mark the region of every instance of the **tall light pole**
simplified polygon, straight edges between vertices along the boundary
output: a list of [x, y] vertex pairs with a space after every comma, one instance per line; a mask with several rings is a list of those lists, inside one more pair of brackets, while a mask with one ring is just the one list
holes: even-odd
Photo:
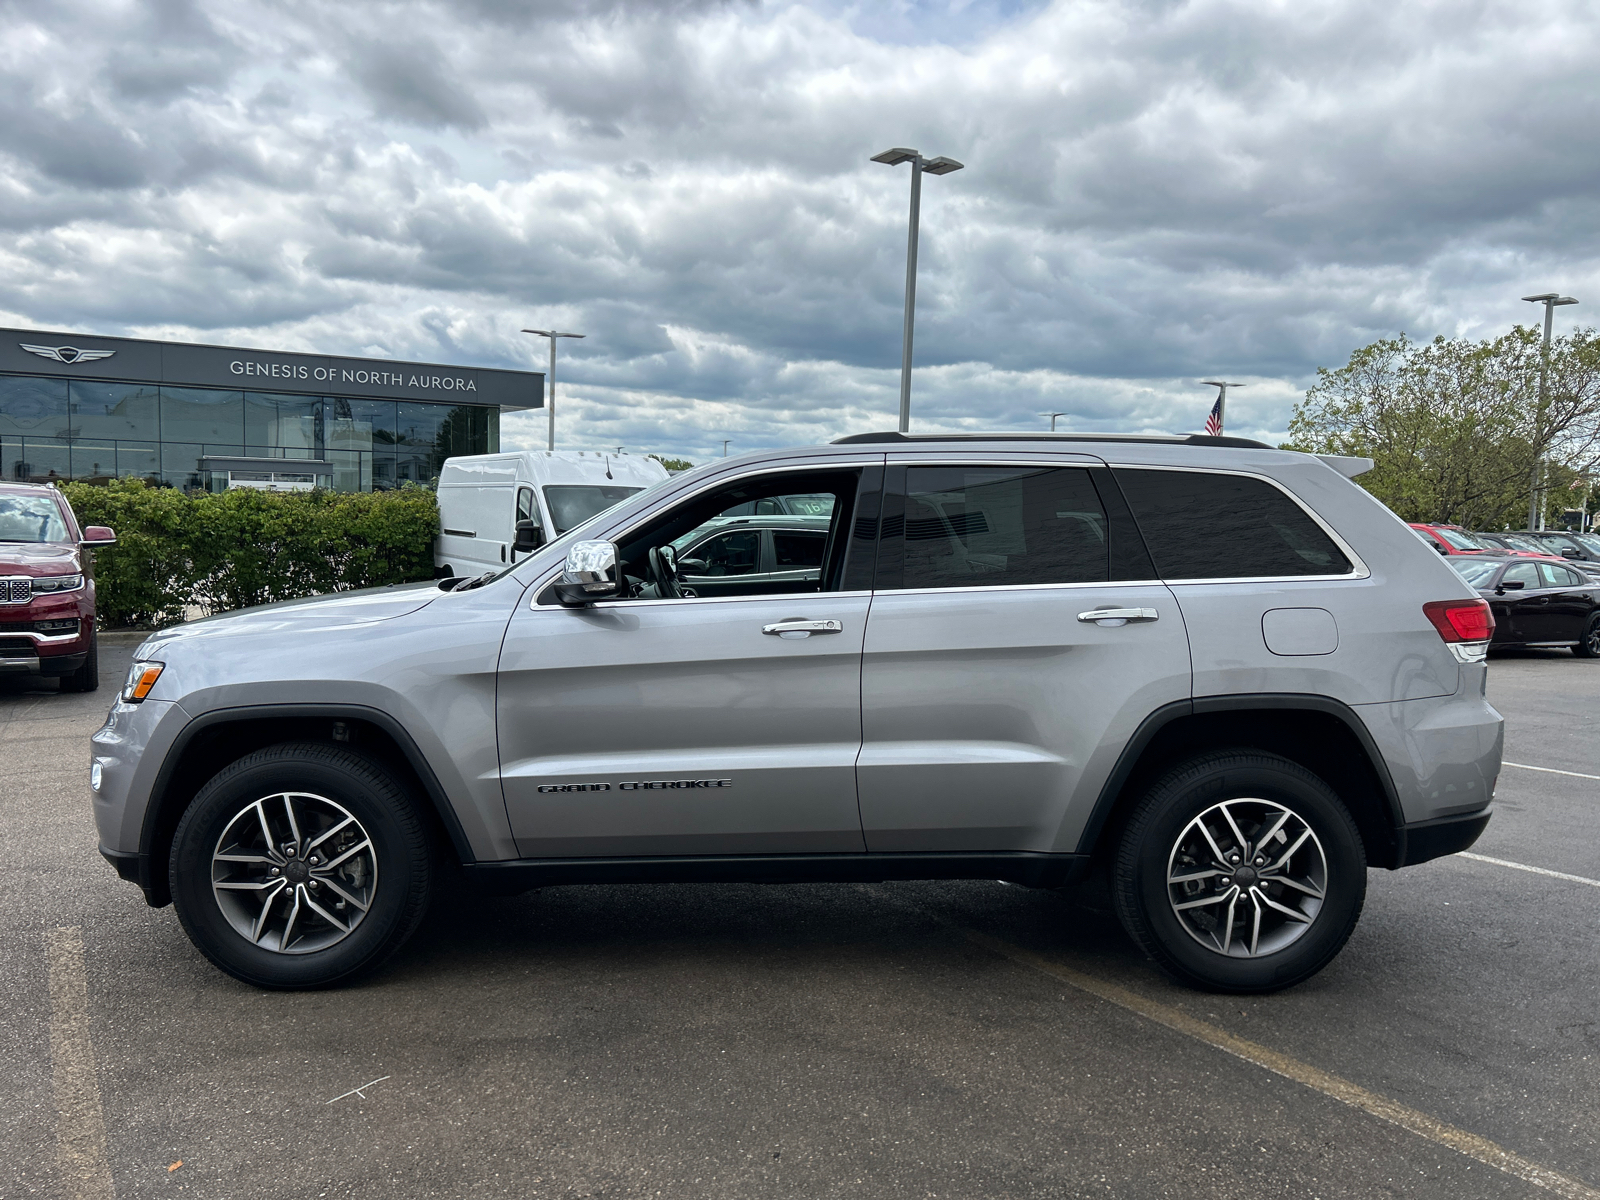
[[896, 147], [873, 156], [871, 161], [893, 166], [908, 161], [911, 165], [910, 208], [903, 334], [899, 432], [909, 432], [911, 373], [920, 207], [921, 178], [923, 174], [942, 175], [963, 169], [964, 164], [944, 156], [926, 159], [915, 149]]
[[1247, 386], [1246, 384], [1220, 381], [1201, 381], [1204, 386], [1217, 386], [1219, 390], [1212, 412], [1207, 421], [1205, 433], [1212, 436], [1222, 436], [1225, 420], [1225, 409], [1227, 389], [1231, 387], [1236, 388]]
[[585, 338], [583, 334], [550, 330], [524, 329], [521, 332], [548, 337], [550, 347], [550, 361], [547, 385], [548, 435], [547, 449], [551, 451], [555, 450], [555, 392], [556, 338]]
[[727, 457], [728, 449], [731, 439], [724, 439], [722, 442], [722, 457]]
[[1042, 413], [1039, 415], [1049, 417], [1051, 422], [1050, 429], [1052, 433], [1056, 431], [1056, 421], [1059, 416], [1068, 414], [1064, 412], [1051, 412], [1047, 413]]
[[[1539, 385], [1534, 435], [1536, 445], [1546, 411], [1547, 379], [1554, 307], [1579, 303], [1576, 299], [1555, 292], [1523, 297], [1524, 301], [1542, 303], [1544, 307], [1544, 318]], [[1531, 469], [1529, 519], [1529, 530], [1543, 529], [1543, 507], [1540, 503], [1540, 475], [1541, 461], [1536, 453]]]

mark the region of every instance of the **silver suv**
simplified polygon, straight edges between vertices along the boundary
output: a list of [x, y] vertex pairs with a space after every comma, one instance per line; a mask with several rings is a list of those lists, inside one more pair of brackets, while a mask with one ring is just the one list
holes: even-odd
[[[1164, 968], [1193, 985], [1241, 993], [1282, 988], [1319, 971], [1345, 943], [1362, 909], [1367, 868], [1407, 866], [1469, 847], [1488, 823], [1503, 724], [1485, 699], [1489, 606], [1399, 520], [1349, 479], [1366, 461], [1318, 458], [1228, 438], [877, 434], [714, 462], [619, 504], [498, 574], [288, 602], [183, 625], [147, 639], [93, 747], [93, 804], [104, 856], [156, 906], [172, 903], [192, 942], [222, 970], [261, 987], [298, 988], [344, 981], [395, 952], [441, 886], [510, 893], [544, 885], [614, 881], [824, 881], [977, 878], [1061, 888], [1104, 870], [1127, 930]], [[793, 496], [832, 498], [819, 565], [732, 595], [693, 595], [674, 550], [683, 537], [757, 501]]]

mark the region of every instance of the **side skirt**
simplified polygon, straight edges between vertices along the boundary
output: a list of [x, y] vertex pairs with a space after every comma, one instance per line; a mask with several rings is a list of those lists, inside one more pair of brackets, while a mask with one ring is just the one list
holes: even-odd
[[905, 853], [813, 855], [663, 857], [600, 859], [542, 859], [470, 864], [462, 869], [465, 878], [490, 894], [512, 895], [537, 887], [567, 884], [693, 882], [799, 883], [804, 882], [877, 882], [895, 880], [958, 879], [993, 879], [1035, 887], [1058, 887], [1074, 881], [1088, 866], [1088, 855], [1027, 852], [998, 852], [977, 854]]

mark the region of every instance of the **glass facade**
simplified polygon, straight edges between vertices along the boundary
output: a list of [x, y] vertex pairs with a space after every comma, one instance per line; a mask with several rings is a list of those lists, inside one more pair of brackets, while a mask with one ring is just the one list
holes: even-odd
[[229, 471], [209, 468], [206, 460], [220, 458], [318, 460], [318, 482], [340, 491], [383, 490], [408, 480], [423, 483], [437, 476], [447, 456], [496, 452], [500, 446], [498, 407], [110, 382], [70, 378], [0, 375], [0, 478], [16, 481], [46, 482], [69, 479], [96, 482], [132, 476], [188, 490], [224, 490]]

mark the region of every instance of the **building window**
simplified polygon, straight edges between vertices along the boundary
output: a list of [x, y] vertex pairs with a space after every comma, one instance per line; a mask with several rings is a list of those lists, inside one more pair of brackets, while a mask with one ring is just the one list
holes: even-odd
[[499, 411], [492, 407], [176, 387], [79, 379], [0, 376], [0, 479], [40, 482], [74, 479], [103, 483], [117, 477], [139, 477], [187, 490], [227, 488], [228, 474], [204, 470], [204, 458], [226, 456], [324, 460], [329, 468], [316, 474], [339, 491], [387, 490], [408, 479], [423, 484], [437, 476], [446, 456], [489, 453], [499, 449]]

